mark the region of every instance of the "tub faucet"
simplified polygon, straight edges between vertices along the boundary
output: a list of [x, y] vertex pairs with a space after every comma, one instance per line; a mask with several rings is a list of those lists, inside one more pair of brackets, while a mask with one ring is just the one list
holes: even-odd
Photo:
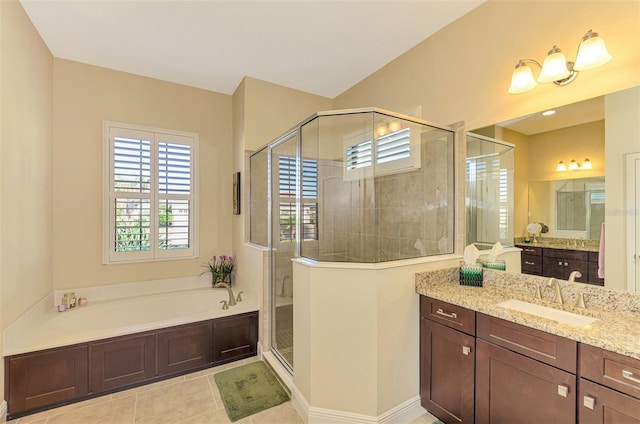
[[228, 305], [232, 306], [236, 305], [236, 300], [232, 291], [231, 287], [226, 283], [221, 282], [214, 285], [214, 288], [226, 288], [228, 292], [229, 296]]
[[564, 302], [561, 291], [558, 281], [554, 278], [550, 278], [546, 286], [549, 287], [555, 286], [555, 291], [554, 302], [562, 305]]
[[575, 278], [579, 278], [583, 276], [582, 275], [579, 271], [572, 271], [569, 276], [568, 281], [570, 283], [575, 283]]

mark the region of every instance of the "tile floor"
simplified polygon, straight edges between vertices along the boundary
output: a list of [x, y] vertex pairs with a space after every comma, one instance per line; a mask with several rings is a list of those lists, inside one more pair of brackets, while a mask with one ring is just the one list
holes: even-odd
[[[223, 406], [218, 389], [212, 376], [217, 372], [255, 361], [256, 357], [216, 367], [155, 383], [61, 407], [19, 418], [8, 422], [10, 424], [162, 424], [166, 423], [177, 424], [217, 424], [230, 423]], [[239, 424], [304, 424], [293, 407], [290, 400], [282, 404], [235, 422]], [[411, 422], [411, 424], [432, 424], [435, 420], [428, 413]]]

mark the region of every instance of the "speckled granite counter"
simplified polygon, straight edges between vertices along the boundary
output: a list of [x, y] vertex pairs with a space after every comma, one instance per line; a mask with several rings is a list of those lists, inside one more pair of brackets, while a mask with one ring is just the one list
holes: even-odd
[[596, 246], [582, 246], [578, 245], [578, 246], [564, 244], [560, 244], [551, 242], [538, 242], [536, 243], [517, 243], [515, 247], [525, 247], [529, 246], [534, 247], [539, 247], [555, 249], [570, 250], [592, 252], [598, 252], [599, 248]]
[[[635, 358], [640, 360], [640, 294], [611, 290], [587, 284], [574, 283], [558, 280], [566, 303], [560, 306], [549, 301], [553, 298], [553, 289], [544, 287], [549, 278], [484, 269], [484, 287], [476, 287], [462, 286], [458, 284], [458, 268], [448, 268], [416, 274], [415, 280], [417, 293], [513, 322]], [[598, 318], [594, 323], [584, 328], [572, 326], [497, 306], [496, 304], [507, 299], [516, 299], [593, 317]], [[574, 306], [580, 292], [589, 294], [586, 301], [587, 309], [579, 309]], [[542, 287], [543, 300], [537, 300], [532, 297], [537, 284]]]

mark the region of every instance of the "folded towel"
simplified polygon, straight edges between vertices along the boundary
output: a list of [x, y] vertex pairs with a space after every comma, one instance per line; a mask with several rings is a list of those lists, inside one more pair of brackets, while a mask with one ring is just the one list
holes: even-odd
[[601, 228], [600, 241], [598, 259], [598, 278], [604, 278], [605, 274], [604, 267], [605, 266], [604, 259], [605, 237], [605, 224], [603, 221]]

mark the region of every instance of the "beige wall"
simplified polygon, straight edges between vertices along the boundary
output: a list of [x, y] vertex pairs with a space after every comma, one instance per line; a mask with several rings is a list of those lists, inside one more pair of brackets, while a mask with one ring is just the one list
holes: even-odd
[[[606, 166], [607, 172], [605, 180], [606, 201], [605, 230], [605, 278], [607, 287], [624, 290], [627, 286], [627, 269], [629, 261], [633, 260], [633, 253], [626, 250], [626, 237], [633, 236], [627, 230], [626, 221], [633, 218], [633, 212], [630, 205], [626, 205], [626, 184], [625, 177], [626, 159], [625, 155], [631, 153], [640, 153], [640, 122], [638, 118], [640, 109], [640, 87], [636, 87], [624, 91], [611, 94], [605, 97]], [[639, 287], [638, 280], [640, 276], [636, 275], [635, 287]], [[636, 200], [640, 194], [636, 193]], [[636, 215], [640, 212], [635, 210]]]
[[2, 1], [1, 44], [2, 59], [1, 90], [2, 113], [0, 120], [2, 124], [1, 143], [1, 223], [1, 255], [0, 277], [2, 304], [2, 324], [3, 328], [52, 291], [52, 230], [51, 226], [52, 204], [52, 72], [53, 60], [49, 51], [31, 24], [21, 5], [16, 1]]
[[[640, 27], [638, 23], [640, 3], [635, 1], [599, 2], [578, 1], [564, 2], [516, 1], [511, 2], [490, 0], [440, 31], [336, 98], [333, 105], [337, 108], [357, 107], [371, 104], [393, 110], [402, 110], [421, 104], [423, 118], [442, 123], [464, 120], [468, 128], [478, 128], [554, 107], [626, 89], [640, 85]], [[580, 37], [590, 28], [602, 34], [613, 57], [611, 62], [599, 68], [581, 73], [573, 83], [564, 87], [541, 83], [534, 91], [511, 96], [507, 91], [513, 68], [519, 58], [531, 58], [541, 61], [550, 47], [557, 43], [572, 59]], [[609, 196], [609, 186], [623, 188], [622, 174], [610, 170], [623, 168], [621, 152], [631, 149], [629, 137], [611, 137], [606, 133], [607, 209], [621, 211], [625, 208], [622, 196]], [[610, 255], [618, 254], [625, 237], [622, 225], [614, 225], [607, 229], [607, 243], [618, 243], [618, 249], [608, 249], [607, 262]], [[625, 279], [619, 273], [624, 267], [607, 266], [606, 285]], [[629, 127], [637, 126], [638, 107], [627, 111], [626, 120], [633, 113], [633, 120], [622, 126]], [[607, 221], [621, 219], [607, 215]], [[610, 125], [608, 112], [605, 125]], [[617, 152], [616, 157], [610, 157], [610, 152]], [[544, 21], [544, 31], [538, 30]]]
[[[231, 96], [65, 60], [54, 59], [54, 170], [53, 174], [54, 288], [81, 287], [198, 275], [203, 269], [202, 264], [213, 254], [230, 254], [232, 247], [231, 221], [232, 199], [232, 163]], [[119, 265], [101, 265], [102, 195], [102, 125], [104, 120], [199, 133], [199, 170], [200, 257], [195, 259]]]
[[[23, 313], [51, 292], [52, 286], [52, 231], [51, 224], [52, 202], [52, 164], [51, 160], [52, 144], [52, 56], [30, 22], [21, 5], [16, 1], [0, 1], [0, 329], [4, 329]], [[4, 381], [4, 361], [0, 366], [0, 381]], [[0, 402], [4, 397], [4, 383], [0, 387]]]
[[[541, 181], [592, 177], [605, 175], [605, 124], [603, 120], [533, 135], [529, 137], [529, 181]], [[557, 164], [561, 160], [568, 165], [572, 158], [581, 163], [588, 157], [594, 169], [587, 170], [560, 172], [556, 171]]]
[[[334, 107], [339, 108], [359, 107], [372, 105], [398, 111], [421, 105], [423, 118], [442, 124], [464, 120], [468, 129], [479, 128], [553, 107], [586, 99], [627, 88], [640, 84], [640, 30], [637, 19], [640, 14], [640, 3], [635, 1], [577, 1], [551, 2], [531, 0], [513, 1], [499, 1], [489, 0], [427, 39], [334, 99]], [[541, 61], [554, 43], [563, 49], [573, 59], [579, 40], [589, 28], [601, 33], [614, 59], [605, 66], [581, 73], [569, 86], [559, 87], [553, 84], [541, 84], [534, 90], [524, 94], [512, 95], [507, 93], [513, 69], [519, 58], [531, 58]]]
[[268, 298], [263, 295], [268, 292], [267, 256], [263, 248], [249, 244], [249, 204], [250, 200], [248, 154], [262, 147], [275, 139], [307, 117], [318, 111], [332, 109], [332, 100], [330, 99], [248, 77], [246, 76], [233, 94], [233, 171], [240, 171], [242, 176], [242, 215], [232, 217], [233, 227], [233, 254], [237, 256], [236, 280], [258, 293], [259, 302], [263, 306], [260, 330], [260, 339], [263, 344], [269, 339], [268, 328], [270, 306], [264, 303]]

